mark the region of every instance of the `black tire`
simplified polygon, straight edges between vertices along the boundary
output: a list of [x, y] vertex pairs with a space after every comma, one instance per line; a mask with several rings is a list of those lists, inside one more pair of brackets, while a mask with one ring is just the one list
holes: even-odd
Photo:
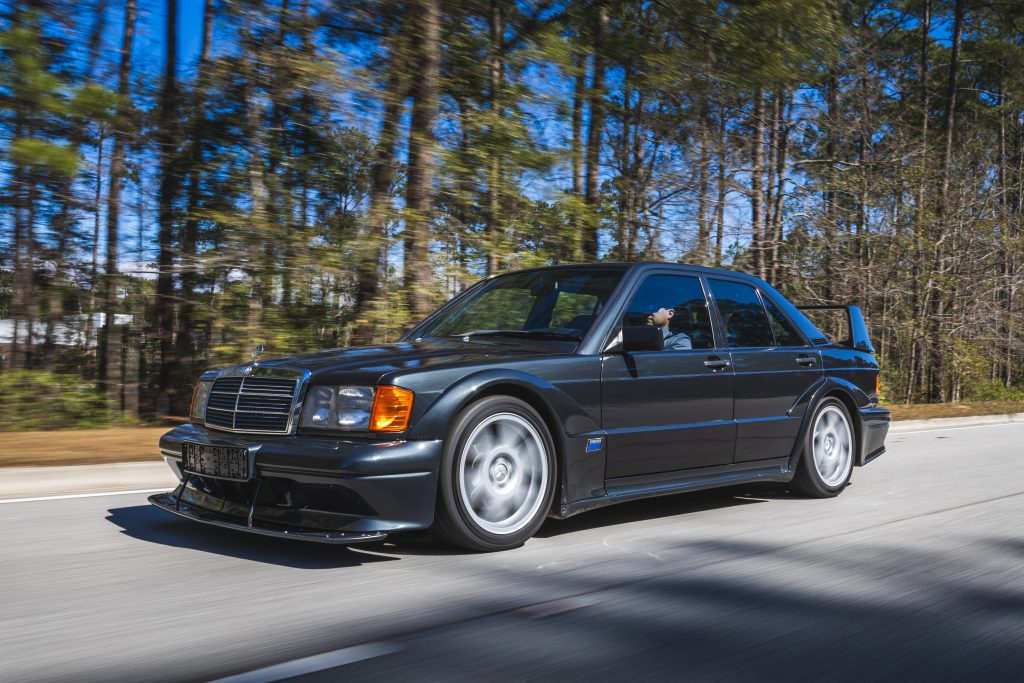
[[[850, 481], [857, 451], [857, 436], [854, 424], [846, 407], [841, 401], [833, 397], [826, 397], [815, 406], [808, 429], [804, 437], [804, 442], [796, 473], [791, 486], [796, 493], [813, 498], [832, 498], [842, 492]], [[842, 443], [842, 429], [846, 430], [846, 447]], [[830, 435], [833, 439], [832, 449], [828, 449]], [[845, 448], [845, 457], [840, 453]], [[815, 448], [819, 448], [817, 458]]]
[[[543, 523], [551, 507], [557, 476], [554, 444], [543, 419], [528, 403], [509, 396], [490, 396], [473, 403], [459, 413], [444, 444], [434, 522], [430, 531], [441, 541], [470, 550], [488, 552], [515, 548], [533, 536]], [[485, 502], [508, 503], [514, 510], [505, 527], [498, 529], [502, 512], [490, 513], [488, 505], [477, 510], [470, 497], [482, 487], [480, 483], [470, 492], [462, 483], [474, 473], [483, 481], [483, 493], [479, 494]], [[515, 440], [501, 438], [505, 429], [521, 430], [522, 448], [507, 448], [505, 442]], [[468, 442], [472, 437], [477, 445], [490, 428], [493, 447], [483, 455], [480, 447], [472, 448]], [[529, 489], [520, 508], [515, 507], [516, 494], [525, 486]], [[511, 495], [499, 490], [502, 483], [510, 483]], [[480, 461], [477, 468], [471, 468], [470, 458]]]

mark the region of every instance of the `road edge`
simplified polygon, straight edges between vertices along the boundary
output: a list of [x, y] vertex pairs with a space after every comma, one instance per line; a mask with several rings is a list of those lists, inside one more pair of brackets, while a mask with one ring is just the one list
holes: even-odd
[[944, 429], [1016, 423], [1024, 422], [1024, 413], [985, 415], [893, 421], [890, 426], [889, 433], [893, 434], [918, 431], [930, 431]]
[[[24, 499], [81, 497], [159, 489], [170, 490], [176, 483], [176, 478], [164, 462], [132, 461], [120, 463], [84, 465], [17, 467], [1, 467], [4, 476], [0, 478], [0, 502], [20, 502]], [[919, 432], [1005, 424], [1024, 423], [1024, 413], [894, 421], [890, 426], [889, 435]]]

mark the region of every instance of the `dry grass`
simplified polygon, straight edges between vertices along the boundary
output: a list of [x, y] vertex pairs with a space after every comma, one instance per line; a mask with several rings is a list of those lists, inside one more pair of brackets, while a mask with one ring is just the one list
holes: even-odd
[[890, 409], [894, 420], [928, 419], [935, 418], [974, 416], [979, 415], [998, 415], [1024, 412], [1024, 402], [1014, 401], [993, 401], [989, 402], [930, 404], [914, 404], [908, 405], [900, 404], [884, 406]]
[[129, 427], [41, 432], [0, 432], [0, 467], [7, 466], [78, 465], [153, 460], [160, 460], [158, 441], [161, 434], [169, 430], [169, 426], [155, 427]]
[[[127, 427], [87, 430], [75, 430], [44, 432], [0, 432], [0, 467], [21, 466], [76, 465], [155, 460], [160, 460], [158, 444], [159, 436], [168, 430], [169, 426], [155, 427]], [[921, 419], [1017, 413], [1024, 412], [1024, 402], [994, 401], [980, 403], [888, 405], [895, 420]]]

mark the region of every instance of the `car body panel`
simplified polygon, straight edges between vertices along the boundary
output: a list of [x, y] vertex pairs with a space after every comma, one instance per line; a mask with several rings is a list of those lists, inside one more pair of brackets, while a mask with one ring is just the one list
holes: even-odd
[[667, 472], [725, 464], [732, 462], [736, 424], [733, 418], [733, 375], [731, 367], [709, 368], [704, 364], [707, 359], [729, 358], [728, 352], [709, 350], [679, 350], [605, 355], [602, 360], [602, 425], [608, 434], [608, 461], [606, 476], [610, 478]]

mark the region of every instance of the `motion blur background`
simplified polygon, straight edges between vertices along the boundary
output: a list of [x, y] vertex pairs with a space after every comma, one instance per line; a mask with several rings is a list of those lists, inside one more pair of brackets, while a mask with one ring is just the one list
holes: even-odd
[[275, 353], [394, 340], [404, 327], [485, 274], [558, 262], [652, 259], [719, 265], [759, 274], [799, 303], [852, 302], [864, 306], [883, 370], [883, 395], [890, 404], [1024, 399], [1024, 330], [1021, 323], [1024, 242], [1024, 9], [1019, 1], [915, 0], [573, 0], [278, 0], [7, 0], [0, 27], [0, 430], [91, 427], [186, 414], [194, 380], [206, 367], [244, 361], [256, 342]]

